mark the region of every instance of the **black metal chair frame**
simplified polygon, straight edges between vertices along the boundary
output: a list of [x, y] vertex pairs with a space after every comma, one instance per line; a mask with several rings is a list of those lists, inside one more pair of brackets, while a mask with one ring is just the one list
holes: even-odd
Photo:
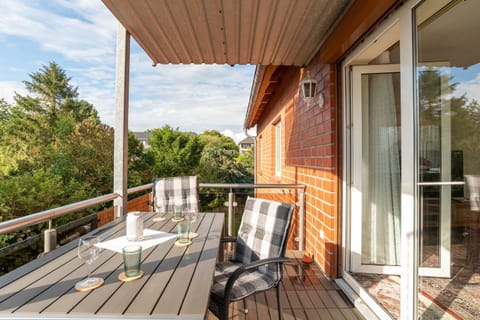
[[[286, 232], [286, 238], [281, 249], [280, 256], [278, 257], [257, 260], [251, 263], [245, 264], [241, 266], [230, 275], [225, 287], [223, 298], [223, 301], [216, 301], [220, 306], [219, 314], [218, 315], [221, 320], [227, 320], [228, 318], [229, 307], [232, 302], [243, 300], [244, 302], [244, 306], [246, 309], [246, 297], [275, 288], [276, 290], [277, 306], [279, 319], [283, 319], [280, 296], [281, 294], [281, 283], [283, 276], [283, 263], [290, 262], [293, 260], [284, 256], [285, 255], [288, 239], [290, 235], [291, 225], [291, 221], [293, 213], [293, 205], [289, 211], [290, 219]], [[231, 292], [236, 280], [245, 272], [269, 264], [276, 264], [279, 271], [279, 278], [275, 281], [274, 285], [264, 290], [258, 290], [252, 292], [246, 296], [236, 299], [230, 299]], [[222, 243], [229, 243], [236, 242], [237, 238], [227, 237], [229, 238], [222, 238]]]

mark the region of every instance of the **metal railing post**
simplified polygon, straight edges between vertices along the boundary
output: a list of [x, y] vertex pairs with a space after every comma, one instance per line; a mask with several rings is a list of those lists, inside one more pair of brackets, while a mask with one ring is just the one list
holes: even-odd
[[44, 231], [44, 253], [47, 253], [55, 249], [57, 244], [57, 234], [56, 229], [52, 229], [52, 219], [48, 220], [48, 229]]
[[300, 193], [300, 201], [296, 204], [299, 206], [298, 215], [299, 219], [298, 230], [298, 250], [302, 252], [304, 251], [304, 240], [305, 224], [304, 219], [305, 221], [305, 190], [301, 190]]
[[229, 201], [228, 202], [228, 236], [230, 236], [230, 238], [233, 234], [233, 192], [231, 188], [228, 197]]

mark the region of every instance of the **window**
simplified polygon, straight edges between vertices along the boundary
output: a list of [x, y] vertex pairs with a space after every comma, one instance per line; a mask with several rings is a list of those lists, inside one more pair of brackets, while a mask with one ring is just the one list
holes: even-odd
[[277, 176], [281, 176], [281, 170], [282, 162], [281, 164], [282, 159], [281, 154], [282, 150], [281, 149], [281, 123], [280, 121], [275, 124], [275, 175]]

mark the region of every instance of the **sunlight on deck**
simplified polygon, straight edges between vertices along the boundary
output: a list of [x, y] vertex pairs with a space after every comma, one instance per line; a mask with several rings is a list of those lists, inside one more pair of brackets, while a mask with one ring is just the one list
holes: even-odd
[[[302, 265], [301, 260], [301, 254], [297, 251], [290, 251], [286, 254], [291, 258], [295, 258], [295, 262], [284, 265], [284, 275], [282, 283], [282, 302], [283, 316], [285, 320], [292, 319], [321, 319], [329, 320], [346, 319], [351, 320], [364, 319], [355, 307], [344, 297], [337, 285], [332, 281], [327, 279], [316, 264], [306, 265]], [[231, 319], [245, 320], [250, 319], [278, 319], [277, 304], [275, 290], [272, 289], [248, 298], [247, 300], [248, 314], [243, 313], [243, 305], [242, 301], [231, 304], [233, 310]], [[213, 314], [209, 313], [208, 320], [218, 319]]]

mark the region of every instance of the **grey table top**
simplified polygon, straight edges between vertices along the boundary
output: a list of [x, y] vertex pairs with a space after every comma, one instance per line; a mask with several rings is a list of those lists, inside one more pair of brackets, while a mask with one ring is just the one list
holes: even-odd
[[[74, 289], [74, 284], [85, 277], [87, 270], [77, 256], [77, 241], [68, 244], [5, 275], [0, 278], [0, 319], [169, 319], [173, 318], [190, 319], [203, 319], [206, 314], [208, 302], [224, 219], [223, 214], [201, 213], [191, 228], [199, 234], [188, 247], [177, 247], [173, 239], [142, 251], [142, 269], [145, 274], [142, 278], [131, 282], [120, 282], [117, 277], [123, 270], [122, 254], [108, 250], [102, 250], [94, 265], [92, 275], [105, 279], [104, 285], [88, 292], [79, 292]], [[175, 223], [169, 218], [161, 222], [153, 222], [154, 214], [145, 213], [145, 228], [175, 233]], [[96, 232], [102, 237], [110, 239], [125, 235], [125, 220], [121, 219]]]

